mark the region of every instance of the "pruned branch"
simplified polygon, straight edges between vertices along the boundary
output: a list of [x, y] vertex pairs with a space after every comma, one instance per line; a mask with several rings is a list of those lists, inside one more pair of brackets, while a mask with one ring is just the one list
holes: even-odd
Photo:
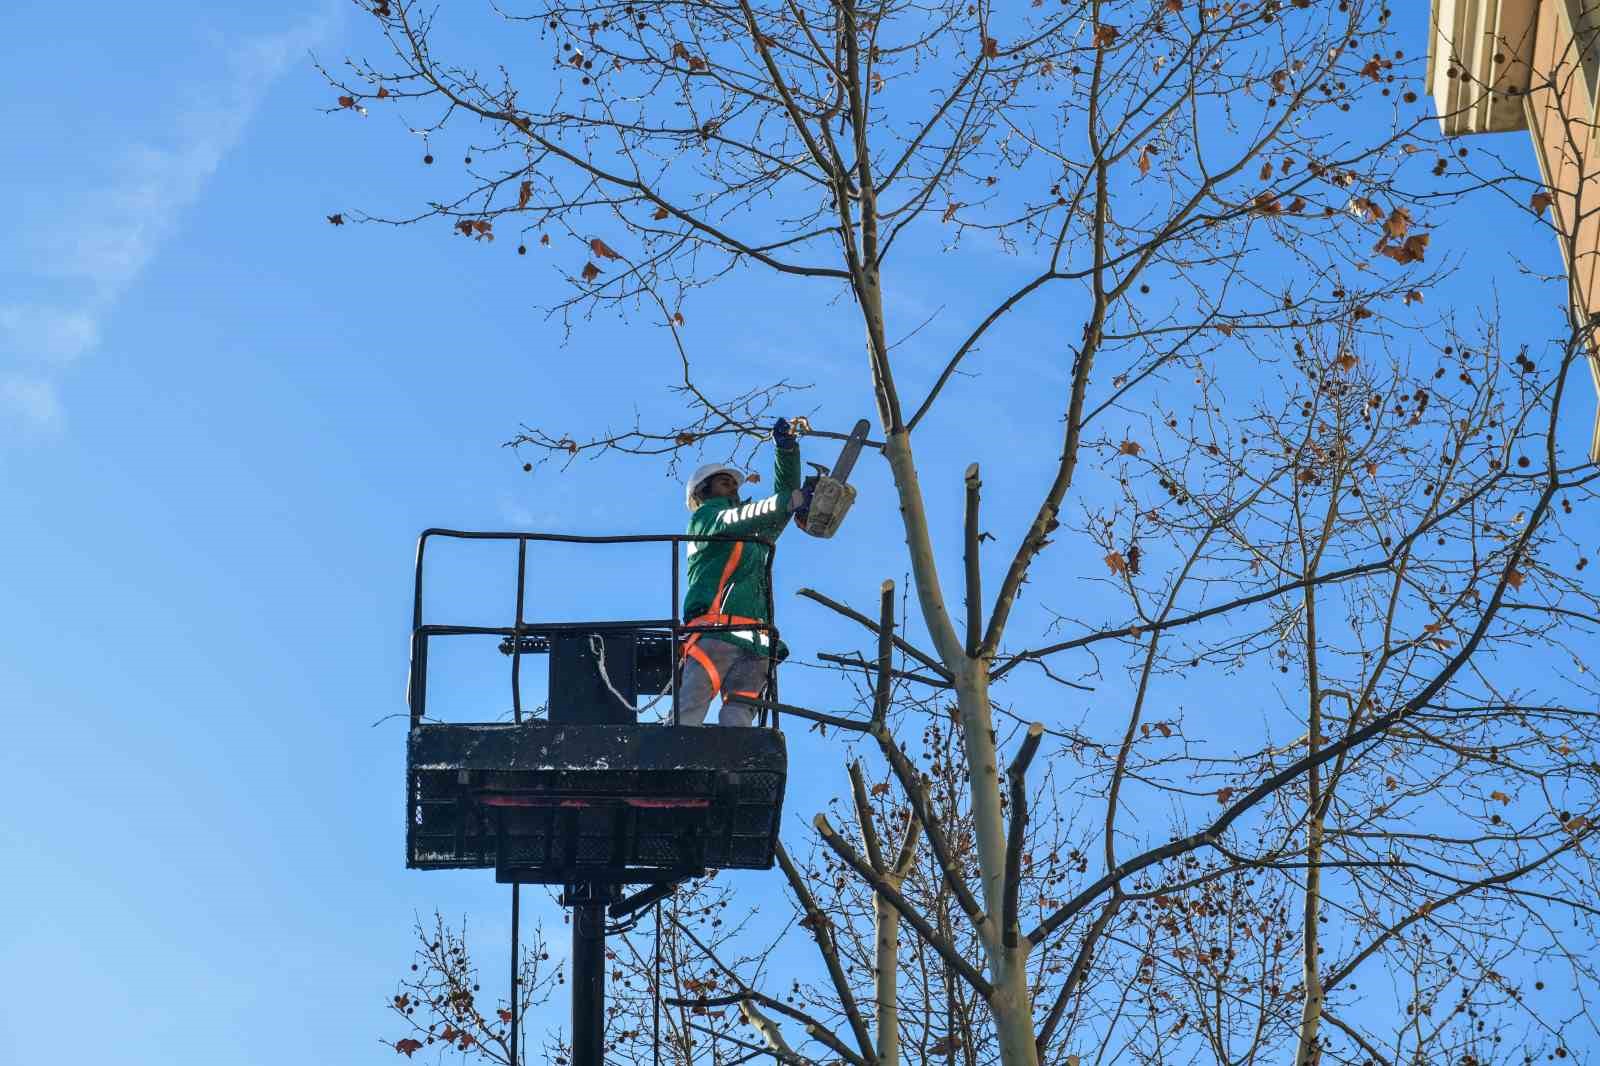
[[[877, 665], [862, 658], [858, 655], [849, 656], [826, 652], [818, 652], [815, 657], [820, 661], [845, 667], [871, 675], [875, 681], [879, 671]], [[936, 689], [947, 690], [953, 688], [953, 682], [922, 673], [895, 668], [890, 670], [890, 675], [893, 679], [910, 681]]]
[[815, 941], [822, 957], [835, 993], [859, 1048], [863, 1061], [870, 1064], [876, 1061], [871, 1039], [852, 988], [843, 967], [833, 929], [832, 920], [818, 905], [812, 892], [780, 841], [774, 847], [778, 863], [805, 916], [804, 921]]
[[880, 896], [888, 902], [934, 951], [979, 994], [986, 997], [993, 991], [990, 983], [943, 938], [894, 886], [873, 869], [836, 832], [823, 814], [819, 813], [813, 821], [824, 843]]
[[1040, 744], [1044, 729], [1042, 723], [1034, 722], [1029, 726], [1022, 744], [1007, 770], [1010, 798], [1010, 817], [1006, 845], [1005, 885], [1001, 927], [1004, 945], [1014, 950], [1018, 945], [1018, 904], [1021, 875], [1021, 856], [1028, 822], [1026, 780], [1026, 774]]
[[[881, 636], [880, 626], [859, 612], [813, 589], [803, 587], [797, 590], [798, 594], [825, 606], [865, 627], [876, 636]], [[934, 657], [922, 651], [896, 634], [891, 636], [894, 646], [947, 681], [951, 680], [952, 676], [945, 666]]]
[[866, 720], [856, 719], [820, 712], [790, 704], [747, 697], [730, 693], [725, 699], [729, 702], [736, 702], [748, 705], [758, 710], [764, 710], [787, 714], [824, 725], [865, 733], [871, 731], [872, 723]]
[[965, 590], [966, 612], [967, 650], [969, 656], [976, 657], [982, 640], [982, 603], [981, 566], [979, 554], [981, 535], [979, 528], [979, 511], [981, 484], [978, 463], [968, 465], [964, 478], [965, 489], [964, 552], [966, 586]]
[[868, 860], [873, 870], [880, 875], [888, 873], [873, 818], [871, 804], [858, 760], [852, 760], [847, 766], [857, 818]]
[[895, 634], [894, 595], [894, 581], [886, 579], [882, 584], [880, 595], [880, 619], [877, 626], [878, 646], [878, 667], [872, 714], [873, 723], [880, 724], [884, 722], [890, 706], [892, 694], [892, 651]]
[[920, 823], [938, 863], [945, 884], [955, 897], [962, 910], [977, 928], [983, 925], [984, 912], [967, 882], [956, 857], [956, 852], [946, 835], [937, 813], [933, 810], [926, 785], [911, 762], [899, 748], [888, 730], [881, 727], [871, 731], [906, 795], [916, 821]]

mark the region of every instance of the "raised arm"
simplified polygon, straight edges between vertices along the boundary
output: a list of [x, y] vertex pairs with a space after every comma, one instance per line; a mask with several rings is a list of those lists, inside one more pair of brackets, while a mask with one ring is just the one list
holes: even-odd
[[786, 500], [801, 484], [801, 459], [798, 438], [791, 429], [788, 420], [779, 419], [773, 433], [775, 446], [773, 479], [774, 495]]
[[775, 536], [783, 529], [792, 511], [791, 498], [801, 483], [801, 461], [798, 441], [787, 420], [779, 419], [772, 432], [775, 445], [772, 494], [723, 511], [713, 532], [724, 534]]

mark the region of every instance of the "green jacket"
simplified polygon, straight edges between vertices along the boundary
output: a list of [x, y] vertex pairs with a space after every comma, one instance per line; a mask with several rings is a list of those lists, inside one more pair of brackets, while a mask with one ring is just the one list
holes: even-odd
[[[767, 583], [767, 563], [771, 549], [761, 543], [704, 541], [688, 543], [687, 584], [682, 616], [687, 623], [707, 613], [769, 621], [771, 591]], [[799, 446], [775, 449], [772, 495], [749, 502], [725, 497], [708, 500], [693, 513], [686, 531], [691, 535], [750, 535], [776, 539], [789, 521], [791, 496], [801, 483], [801, 463]], [[764, 631], [748, 629], [706, 633], [704, 639], [720, 639], [765, 655], [769, 639]], [[780, 659], [788, 654], [780, 640], [777, 652]]]

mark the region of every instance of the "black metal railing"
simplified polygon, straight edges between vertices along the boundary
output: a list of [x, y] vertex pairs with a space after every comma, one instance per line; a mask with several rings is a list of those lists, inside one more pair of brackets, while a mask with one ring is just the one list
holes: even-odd
[[[414, 727], [426, 714], [428, 648], [430, 639], [437, 636], [500, 635], [509, 646], [513, 718], [518, 725], [522, 722], [521, 660], [532, 636], [565, 633], [594, 634], [655, 631], [670, 634], [671, 724], [678, 724], [680, 648], [686, 636], [723, 631], [759, 631], [765, 635], [769, 663], [766, 701], [777, 702], [776, 669], [779, 634], [773, 620], [772, 569], [774, 540], [760, 536], [673, 534], [594, 535], [516, 532], [487, 532], [429, 528], [419, 536], [415, 571], [410, 663], [407, 693], [411, 723]], [[604, 545], [666, 543], [671, 554], [670, 610], [663, 618], [591, 622], [530, 622], [526, 620], [528, 544], [533, 543]], [[517, 541], [515, 619], [509, 627], [424, 623], [424, 564], [429, 539]], [[767, 546], [764, 580], [767, 622], [753, 624], [747, 622], [687, 625], [681, 614], [680, 544], [720, 542], [758, 543]], [[771, 725], [778, 727], [778, 714], [774, 710]]]

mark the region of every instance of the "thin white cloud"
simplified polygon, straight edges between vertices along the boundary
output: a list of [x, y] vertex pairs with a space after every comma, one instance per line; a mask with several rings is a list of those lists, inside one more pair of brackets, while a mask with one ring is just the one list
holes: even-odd
[[509, 524], [509, 528], [525, 530], [537, 528], [540, 523], [540, 513], [513, 498], [510, 493], [502, 492], [498, 500], [498, 509], [501, 519]]
[[26, 426], [36, 429], [54, 429], [59, 423], [62, 415], [58, 392], [54, 383], [46, 379], [19, 374], [0, 375], [0, 409], [9, 413]]
[[[173, 135], [167, 146], [133, 143], [109, 146], [108, 156], [119, 161], [104, 181], [74, 190], [50, 217], [49, 228], [23, 235], [22, 244], [35, 246], [38, 276], [49, 283], [51, 298], [34, 301], [23, 299], [0, 304], [0, 398], [6, 411], [34, 427], [57, 426], [63, 421], [57, 381], [64, 366], [92, 351], [100, 341], [101, 321], [174, 232], [185, 210], [198, 199], [230, 150], [235, 146], [272, 83], [326, 34], [334, 16], [326, 11], [278, 34], [222, 43], [216, 53], [222, 57], [221, 68], [206, 82], [182, 87], [181, 99], [207, 101], [206, 105], [175, 107], [167, 124]], [[147, 105], [147, 101], [128, 99], [129, 106]]]
[[0, 337], [4, 337], [8, 348], [24, 353], [31, 353], [35, 361], [56, 364], [68, 364], [98, 343], [99, 327], [96, 316], [84, 308], [47, 306], [34, 304], [0, 306]]

